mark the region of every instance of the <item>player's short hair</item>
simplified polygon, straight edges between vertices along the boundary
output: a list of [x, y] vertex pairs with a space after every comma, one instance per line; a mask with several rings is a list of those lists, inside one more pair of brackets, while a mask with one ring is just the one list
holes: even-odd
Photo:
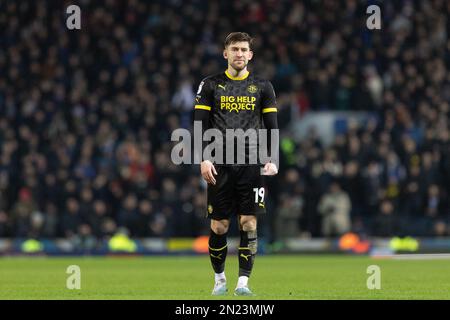
[[249, 44], [250, 50], [252, 50], [253, 44], [253, 38], [248, 34], [244, 32], [233, 32], [228, 35], [225, 40], [224, 45], [225, 49], [229, 45], [236, 42], [248, 42]]

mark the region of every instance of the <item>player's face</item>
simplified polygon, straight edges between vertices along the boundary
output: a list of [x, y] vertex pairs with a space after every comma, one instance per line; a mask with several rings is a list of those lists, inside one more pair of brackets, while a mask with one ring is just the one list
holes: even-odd
[[224, 53], [224, 58], [228, 60], [228, 64], [237, 71], [243, 70], [247, 66], [249, 61], [253, 58], [253, 53], [249, 47], [249, 43], [244, 41], [245, 42], [238, 42], [232, 43], [225, 48]]

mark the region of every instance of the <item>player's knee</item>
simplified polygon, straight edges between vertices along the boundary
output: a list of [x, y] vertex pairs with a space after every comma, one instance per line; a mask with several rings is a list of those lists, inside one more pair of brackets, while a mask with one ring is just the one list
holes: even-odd
[[241, 229], [244, 231], [256, 231], [256, 219], [248, 219], [244, 218], [242, 219], [241, 220]]
[[228, 231], [228, 225], [224, 223], [216, 222], [211, 224], [211, 228], [215, 234], [222, 235], [227, 233]]
[[228, 228], [222, 226], [218, 226], [211, 229], [215, 232], [215, 233], [219, 235], [223, 235], [223, 234], [227, 233], [228, 229]]

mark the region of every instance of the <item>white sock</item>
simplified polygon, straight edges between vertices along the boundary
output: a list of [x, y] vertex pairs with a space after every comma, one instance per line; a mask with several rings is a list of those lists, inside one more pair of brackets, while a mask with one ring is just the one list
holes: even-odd
[[246, 287], [247, 287], [248, 283], [248, 281], [249, 277], [245, 276], [240, 276], [238, 279], [237, 288]]
[[215, 282], [217, 282], [221, 280], [224, 281], [226, 281], [225, 273], [223, 272], [221, 273], [215, 273]]

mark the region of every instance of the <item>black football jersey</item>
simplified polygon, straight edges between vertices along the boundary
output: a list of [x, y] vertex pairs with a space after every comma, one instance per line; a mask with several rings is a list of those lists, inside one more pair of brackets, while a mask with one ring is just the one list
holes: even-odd
[[[250, 72], [240, 78], [232, 76], [226, 71], [206, 78], [201, 82], [197, 91], [195, 109], [205, 110], [210, 112], [208, 128], [215, 128], [220, 130], [225, 137], [227, 129], [241, 129], [245, 131], [249, 129], [254, 129], [256, 130], [264, 128], [263, 119], [263, 114], [270, 112], [277, 112], [275, 92], [271, 83]], [[249, 144], [246, 143], [246, 154], [248, 151]]]

